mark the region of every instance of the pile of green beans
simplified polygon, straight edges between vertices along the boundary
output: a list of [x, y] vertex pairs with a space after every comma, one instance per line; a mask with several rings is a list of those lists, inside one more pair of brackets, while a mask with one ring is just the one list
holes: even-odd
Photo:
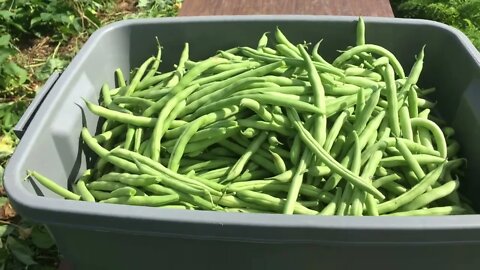
[[158, 45], [158, 54], [149, 58], [131, 74], [129, 84], [119, 68], [115, 72], [116, 86], [103, 85], [99, 105], [85, 100], [87, 108], [102, 120], [98, 134], [94, 136], [84, 127], [81, 134], [84, 143], [98, 156], [97, 164], [84, 173], [73, 186], [73, 192], [65, 189], [37, 172], [28, 172], [39, 182], [65, 198], [95, 202], [181, 209], [212, 210], [230, 212], [323, 215], [394, 215], [401, 216], [465, 214], [474, 213], [466, 200], [457, 192], [465, 160], [459, 157], [459, 144], [454, 138], [454, 129], [430, 113], [436, 104], [426, 99], [434, 88], [424, 89], [417, 85], [423, 68], [424, 48], [419, 51], [413, 66], [407, 75], [395, 55], [382, 46], [365, 43], [365, 25], [361, 17], [357, 23], [356, 44], [342, 52], [333, 62], [326, 61], [319, 53], [320, 41], [308, 52], [308, 44], [293, 45], [277, 27], [272, 38], [266, 33], [259, 39], [257, 48], [237, 47], [221, 51], [208, 59], [197, 61], [191, 60], [187, 43], [174, 70], [163, 73], [158, 72], [163, 50]]

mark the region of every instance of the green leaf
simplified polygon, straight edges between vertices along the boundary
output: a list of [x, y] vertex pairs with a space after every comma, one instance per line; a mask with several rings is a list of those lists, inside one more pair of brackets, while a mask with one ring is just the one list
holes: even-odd
[[0, 225], [0, 237], [2, 237], [7, 235], [13, 230], [9, 228], [11, 227], [5, 224], [2, 225]]
[[0, 10], [0, 18], [4, 19], [7, 22], [11, 22], [12, 19], [11, 19], [15, 14], [13, 12], [6, 10]]
[[28, 266], [31, 265], [36, 264], [36, 263], [33, 258], [34, 253], [32, 249], [31, 249], [25, 244], [11, 236], [9, 236], [6, 243], [9, 249], [15, 257], [17, 259], [24, 264]]
[[18, 83], [19, 85], [24, 84], [28, 77], [28, 72], [24, 69], [17, 65], [16, 63], [12, 62], [6, 62], [8, 63], [4, 64], [4, 71], [8, 74], [14, 77], [18, 78]]
[[5, 35], [0, 36], [0, 46], [7, 46], [10, 42], [11, 36], [9, 34], [5, 34]]
[[44, 226], [35, 226], [32, 231], [31, 237], [32, 239], [33, 244], [37, 247], [43, 249], [47, 249], [52, 247], [55, 243], [53, 239], [48, 231]]

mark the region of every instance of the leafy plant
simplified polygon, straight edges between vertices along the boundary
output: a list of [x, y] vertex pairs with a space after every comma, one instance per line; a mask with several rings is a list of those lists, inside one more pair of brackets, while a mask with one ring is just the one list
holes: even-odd
[[464, 32], [471, 40], [474, 45], [480, 50], [480, 1], [476, 0], [390, 0], [397, 16], [409, 18], [420, 18], [438, 21], [455, 27]]
[[129, 14], [126, 18], [138, 18], [159, 17], [169, 17], [177, 15], [178, 11], [181, 7], [183, 0], [138, 0], [137, 6], [138, 12], [133, 14]]

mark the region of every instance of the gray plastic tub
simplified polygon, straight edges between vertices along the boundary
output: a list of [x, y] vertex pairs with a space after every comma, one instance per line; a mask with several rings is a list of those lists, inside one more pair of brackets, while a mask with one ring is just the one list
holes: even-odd
[[[226, 17], [199, 17], [126, 21], [109, 25], [96, 32], [88, 41], [61, 76], [53, 76], [26, 113], [18, 128], [18, 132], [23, 138], [7, 166], [5, 174], [5, 186], [14, 206], [23, 216], [46, 224], [54, 235], [61, 253], [78, 269], [252, 269], [349, 269], [353, 268], [398, 269], [410, 268], [419, 269], [480, 269], [480, 215], [436, 217], [346, 217], [292, 216], [269, 214], [242, 214], [201, 211], [187, 211], [90, 203], [64, 200], [29, 181], [24, 181], [27, 169], [39, 170], [63, 186], [69, 186], [91, 161], [90, 152], [85, 152], [79, 136], [81, 127], [85, 125], [94, 133], [98, 118], [85, 110], [81, 97], [91, 100], [98, 99], [100, 87], [105, 82], [113, 84], [114, 78], [113, 71], [119, 67], [126, 73], [155, 52], [155, 36], [159, 37], [165, 49], [163, 66], [170, 67], [178, 57], [184, 42], [189, 41], [193, 59], [204, 58], [219, 49], [240, 45], [254, 46], [261, 34], [278, 26], [295, 42], [324, 40], [321, 50], [330, 61], [337, 54], [336, 50], [355, 43], [356, 17], [301, 16], [232, 16]], [[457, 131], [457, 137], [463, 146], [463, 154], [468, 160], [467, 176], [462, 181], [462, 190], [474, 203], [476, 209], [480, 209], [480, 143], [480, 55], [464, 35], [450, 27], [430, 21], [381, 18], [366, 18], [367, 42], [380, 44], [395, 53], [408, 71], [423, 44], [427, 44], [424, 71], [420, 85], [438, 87], [436, 97], [440, 113]]]

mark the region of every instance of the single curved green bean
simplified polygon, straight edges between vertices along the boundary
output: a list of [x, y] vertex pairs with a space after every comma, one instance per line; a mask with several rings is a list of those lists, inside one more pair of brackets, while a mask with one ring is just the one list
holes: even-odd
[[397, 74], [401, 78], [405, 78], [405, 74], [403, 69], [400, 63], [394, 55], [390, 52], [384, 48], [380, 46], [372, 44], [365, 44], [363, 45], [356, 46], [344, 52], [338, 57], [333, 61], [333, 65], [338, 67], [339, 66], [348, 60], [353, 56], [359, 54], [363, 52], [375, 53], [380, 55], [385, 56], [389, 59], [389, 63], [390, 63]]
[[29, 176], [33, 176], [38, 182], [51, 191], [55, 193], [64, 198], [74, 200], [80, 200], [81, 196], [74, 193], [66, 189], [47, 177], [35, 171], [32, 171], [28, 170], [27, 173]]
[[416, 118], [412, 118], [411, 121], [413, 127], [422, 128], [424, 128], [430, 131], [433, 136], [435, 140], [435, 143], [439, 153], [440, 153], [440, 156], [444, 158], [447, 157], [447, 148], [445, 139], [441, 130], [438, 126], [437, 124], [430, 120], [418, 117]]
[[103, 117], [107, 119], [127, 124], [130, 124], [134, 126], [147, 127], [153, 127], [158, 119], [148, 117], [140, 116], [136, 116], [131, 114], [119, 112], [105, 108], [101, 106], [96, 105], [86, 100], [84, 100], [89, 110], [96, 115]]

